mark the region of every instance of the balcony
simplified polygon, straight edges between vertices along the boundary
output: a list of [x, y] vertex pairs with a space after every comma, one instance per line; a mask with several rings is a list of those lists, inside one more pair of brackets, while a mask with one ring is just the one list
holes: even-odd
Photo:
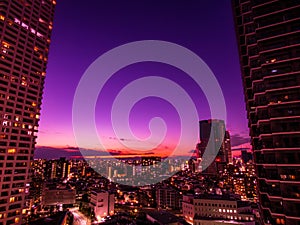
[[276, 2], [271, 2], [268, 4], [262, 4], [267, 2], [265, 1], [263, 2], [259, 0], [256, 0], [253, 2], [254, 6], [258, 6], [254, 8], [253, 7], [253, 11], [254, 17], [264, 16], [265, 15], [278, 11], [282, 9], [280, 3]]
[[280, 179], [280, 175], [279, 177], [278, 170], [276, 169], [266, 169], [261, 166], [259, 166], [258, 169], [258, 177], [260, 178], [264, 178], [268, 180], [277, 180], [279, 181]]
[[269, 26], [275, 25], [281, 23], [289, 22], [291, 20], [297, 19], [299, 18], [299, 14], [298, 12], [299, 8], [296, 8], [283, 12], [278, 13], [270, 17], [262, 17], [255, 20], [255, 21], [258, 25], [259, 28], [263, 28]]
[[284, 213], [288, 216], [295, 217], [300, 217], [300, 202], [298, 202], [287, 201], [283, 203], [285, 204], [284, 205], [286, 213]]
[[300, 201], [300, 184], [295, 184], [291, 185], [287, 184], [282, 184], [281, 187], [282, 193], [282, 197], [287, 198], [295, 199], [299, 199]]
[[281, 181], [296, 181], [296, 182], [300, 181], [300, 167], [296, 168], [298, 167], [294, 167], [288, 166], [290, 167], [285, 167], [279, 168], [280, 178]]
[[271, 105], [270, 108], [270, 116], [271, 118], [284, 117], [290, 117], [299, 116], [300, 114], [300, 109], [299, 102], [297, 105], [297, 102], [292, 102], [288, 104], [276, 105]]
[[266, 90], [278, 89], [284, 87], [295, 87], [299, 85], [300, 81], [300, 74], [295, 74], [294, 76], [289, 76], [284, 78], [286, 79], [277, 79], [271, 80], [265, 83], [265, 86]]
[[284, 208], [281, 201], [279, 200], [275, 201], [271, 200], [266, 196], [268, 195], [262, 194], [261, 197], [261, 202], [263, 207], [265, 208], [269, 208], [272, 213], [280, 214], [284, 214], [285, 212], [284, 213]]
[[282, 24], [277, 25], [279, 26], [274, 26], [271, 28], [267, 28], [260, 30], [257, 31], [257, 41], [264, 40], [287, 34], [287, 33], [291, 33], [296, 32], [300, 30], [300, 21], [291, 21], [290, 23]]
[[270, 51], [274, 51], [278, 49], [282, 49], [286, 47], [291, 47], [295, 45], [300, 44], [300, 35], [299, 33], [295, 33], [295, 34], [288, 35], [283, 38], [282, 37], [270, 39], [271, 40], [259, 40], [259, 45], [261, 52], [262, 53]]
[[300, 134], [298, 133], [285, 133], [281, 134], [277, 134], [273, 136], [273, 144], [275, 148], [300, 148]]
[[270, 129], [272, 133], [287, 132], [295, 132], [300, 131], [300, 123], [299, 119], [291, 119], [280, 122], [281, 121], [275, 121], [271, 123], [271, 129]]
[[259, 187], [260, 185], [260, 191], [266, 193], [270, 196], [279, 197], [281, 197], [281, 191], [279, 183], [274, 183], [270, 184], [263, 181], [261, 181]]
[[278, 164], [299, 164], [300, 160], [300, 151], [285, 151], [283, 152], [276, 152], [276, 160]]

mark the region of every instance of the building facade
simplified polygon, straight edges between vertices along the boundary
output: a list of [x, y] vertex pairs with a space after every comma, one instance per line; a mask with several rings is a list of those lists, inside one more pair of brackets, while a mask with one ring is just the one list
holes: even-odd
[[176, 210], [181, 209], [182, 198], [179, 192], [171, 187], [157, 187], [156, 190], [156, 203], [158, 208], [167, 209], [171, 209]]
[[233, 0], [233, 6], [240, 59], [247, 112], [258, 181], [259, 198], [261, 211], [264, 224], [300, 224], [300, 87], [300, 1], [294, 0], [279, 1], [275, 0]]
[[213, 224], [221, 224], [220, 221], [223, 221], [224, 224], [244, 224], [255, 225], [255, 217], [252, 211], [251, 207], [250, 202], [238, 200], [239, 199], [230, 198], [229, 196], [209, 195], [201, 195], [199, 196], [187, 195], [183, 196], [182, 209], [183, 215], [186, 220], [187, 221], [196, 225], [200, 224], [204, 225]]
[[0, 224], [21, 224], [22, 220], [22, 214], [26, 214], [25, 206], [27, 193], [29, 188], [30, 165], [33, 155], [36, 139], [40, 114], [42, 96], [47, 63], [55, 4], [55, 0], [32, 0], [20, 1], [0, 0], [0, 7], [0, 74], [0, 165], [1, 163], [0, 176], [1, 181], [0, 190]]
[[95, 191], [91, 191], [90, 206], [90, 207], [94, 213], [95, 217], [98, 221], [101, 221], [101, 219], [107, 216], [113, 215], [114, 214], [114, 210], [115, 196], [107, 191], [102, 191], [99, 190]]
[[51, 206], [56, 206], [71, 205], [75, 204], [76, 196], [76, 190], [66, 186], [61, 186], [57, 187], [55, 184], [52, 188], [50, 184], [46, 184], [43, 189], [42, 195], [41, 198], [41, 203], [42, 207]]

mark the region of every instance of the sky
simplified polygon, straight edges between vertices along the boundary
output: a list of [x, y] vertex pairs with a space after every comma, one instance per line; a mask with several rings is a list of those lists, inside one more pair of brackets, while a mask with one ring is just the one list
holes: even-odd
[[[146, 40], [160, 40], [175, 43], [192, 51], [200, 57], [213, 72], [223, 92], [227, 109], [227, 127], [232, 137], [232, 145], [237, 146], [249, 142], [247, 123], [235, 34], [230, 1], [208, 0], [163, 0], [89, 0], [83, 1], [63, 0], [57, 2], [43, 100], [37, 145], [52, 147], [74, 147], [78, 146], [74, 136], [72, 122], [72, 105], [76, 89], [84, 73], [95, 60], [107, 51], [130, 42]], [[181, 136], [181, 130], [180, 116], [176, 107], [166, 100], [155, 96], [141, 99], [132, 108], [128, 119], [124, 117], [121, 104], [114, 121], [119, 119], [128, 121], [134, 135], [116, 135], [110, 124], [111, 108], [120, 91], [129, 83], [145, 76], [159, 76], [175, 82], [183, 88], [193, 101], [200, 120], [210, 118], [208, 103], [199, 86], [184, 72], [176, 67], [157, 62], [142, 62], [127, 66], [116, 72], [107, 82], [100, 91], [95, 110], [95, 118], [98, 134], [106, 149], [117, 150], [125, 150], [126, 146], [145, 147], [152, 152], [172, 152]], [[162, 132], [159, 125], [153, 125], [158, 135], [152, 139], [147, 140], [151, 132], [149, 128], [149, 122], [154, 117], [162, 117], [166, 128], [164, 139], [153, 148], [152, 141], [159, 141]], [[86, 145], [81, 147], [92, 149], [101, 148], [90, 139], [88, 131], [85, 139]], [[195, 121], [190, 130], [191, 134], [198, 136], [198, 121]], [[185, 145], [186, 149], [193, 149], [198, 140], [194, 143], [190, 142]], [[141, 94], [148, 85], [144, 83], [140, 90], [136, 91], [137, 96]], [[133, 140], [134, 136], [140, 140]]]

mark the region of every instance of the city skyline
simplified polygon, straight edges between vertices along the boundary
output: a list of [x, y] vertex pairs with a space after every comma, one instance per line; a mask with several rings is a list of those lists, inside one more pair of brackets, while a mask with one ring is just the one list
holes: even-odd
[[300, 0], [267, 0], [193, 1], [175, 0], [158, 1], [148, 0], [73, 1], [39, 0], [0, 0], [0, 127], [0, 225], [38, 225], [42, 224], [73, 225], [111, 224], [126, 225], [222, 225], [226, 224], [251, 225], [300, 225], [300, 31]]
[[[127, 42], [146, 39], [163, 40], [174, 42], [190, 49], [200, 56], [208, 65], [216, 76], [223, 91], [228, 109], [228, 117], [227, 127], [231, 134], [233, 146], [248, 143], [249, 138], [246, 122], [246, 114], [242, 94], [242, 84], [238, 64], [238, 58], [230, 3], [221, 3], [216, 9], [218, 13], [215, 17], [207, 13], [208, 9], [214, 7], [214, 3], [201, 3], [193, 2], [185, 7], [183, 1], [171, 6], [165, 3], [150, 4], [146, 0], [146, 4], [114, 2], [92, 2], [83, 6], [72, 2], [72, 10], [68, 9], [72, 1], [58, 2], [54, 23], [53, 36], [48, 65], [45, 92], [43, 102], [38, 141], [37, 145], [58, 148], [77, 147], [73, 134], [71, 117], [72, 113], [72, 103], [75, 90], [80, 78], [89, 65], [99, 56], [110, 49]], [[192, 82], [184, 77], [184, 73], [175, 68], [157, 63], [148, 62], [129, 66], [119, 71], [99, 97], [109, 106], [112, 100], [110, 95], [114, 96], [123, 85], [138, 77], [141, 72], [147, 75], [163, 74], [183, 86], [195, 101], [199, 115], [199, 119], [210, 119], [207, 102], [200, 89], [195, 86]], [[169, 138], [159, 150], [170, 149], [174, 147], [174, 140], [178, 139], [178, 118], [172, 106], [163, 101], [149, 98], [140, 102], [133, 110], [132, 117], [135, 122], [131, 123], [133, 129], [140, 138], [145, 138], [149, 133], [145, 119], [158, 115], [165, 119], [169, 130], [175, 131], [168, 134]], [[116, 140], [111, 131], [107, 130], [104, 138], [113, 150], [126, 150], [115, 142], [126, 141], [126, 137], [122, 140]], [[97, 125], [106, 122], [104, 118], [108, 118], [107, 109], [98, 103], [96, 107]], [[194, 149], [198, 139], [186, 148]], [[180, 6], [187, 8], [185, 12], [179, 11]], [[129, 79], [118, 78], [130, 74]], [[142, 13], [146, 6], [148, 10], [146, 14]], [[226, 34], [219, 40], [220, 33]], [[119, 12], [114, 15], [107, 12]], [[122, 21], [122, 17], [127, 17], [126, 21]], [[214, 36], [218, 39], [207, 38]], [[83, 26], [88, 22], [90, 26]], [[77, 33], [79, 27], [82, 32]], [[151, 14], [156, 11], [155, 17]], [[157, 6], [161, 11], [155, 10]], [[77, 17], [79, 10], [81, 16]], [[179, 15], [182, 20], [177, 20]], [[212, 27], [219, 27], [213, 30]], [[217, 25], [222, 22], [222, 26]], [[138, 115], [142, 113], [143, 117]], [[96, 13], [99, 8], [100, 12]]]

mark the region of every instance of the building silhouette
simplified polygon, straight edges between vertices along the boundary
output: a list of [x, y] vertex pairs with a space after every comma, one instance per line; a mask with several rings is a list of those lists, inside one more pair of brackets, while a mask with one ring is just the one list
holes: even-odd
[[289, 225], [300, 224], [300, 95], [300, 12], [300, 1], [294, 0], [277, 1], [273, 0], [233, 0], [233, 7], [243, 83], [252, 145], [254, 159], [258, 181], [260, 208], [263, 224], [285, 224]]
[[[197, 158], [201, 158], [202, 162], [202, 166], [206, 167], [203, 172], [210, 174], [217, 175], [219, 171], [222, 171], [225, 164], [232, 163], [231, 143], [230, 140], [230, 135], [228, 131], [226, 131], [225, 124], [224, 120], [210, 119], [208, 120], [203, 120], [199, 122], [200, 134], [200, 142], [196, 148], [196, 152]], [[213, 162], [208, 165], [205, 163], [211, 161], [213, 158]], [[210, 136], [211, 138], [211, 142], [209, 142]]]
[[27, 214], [26, 208], [30, 207], [29, 201], [26, 200], [29, 191], [30, 175], [30, 167], [33, 157], [34, 149], [36, 141], [43, 89], [46, 70], [54, 10], [56, 4], [55, 0], [38, 0], [18, 1], [0, 0], [0, 7], [0, 72], [0, 166], [1, 164], [0, 175], [1, 182], [0, 189], [0, 224], [22, 224], [22, 216]]

